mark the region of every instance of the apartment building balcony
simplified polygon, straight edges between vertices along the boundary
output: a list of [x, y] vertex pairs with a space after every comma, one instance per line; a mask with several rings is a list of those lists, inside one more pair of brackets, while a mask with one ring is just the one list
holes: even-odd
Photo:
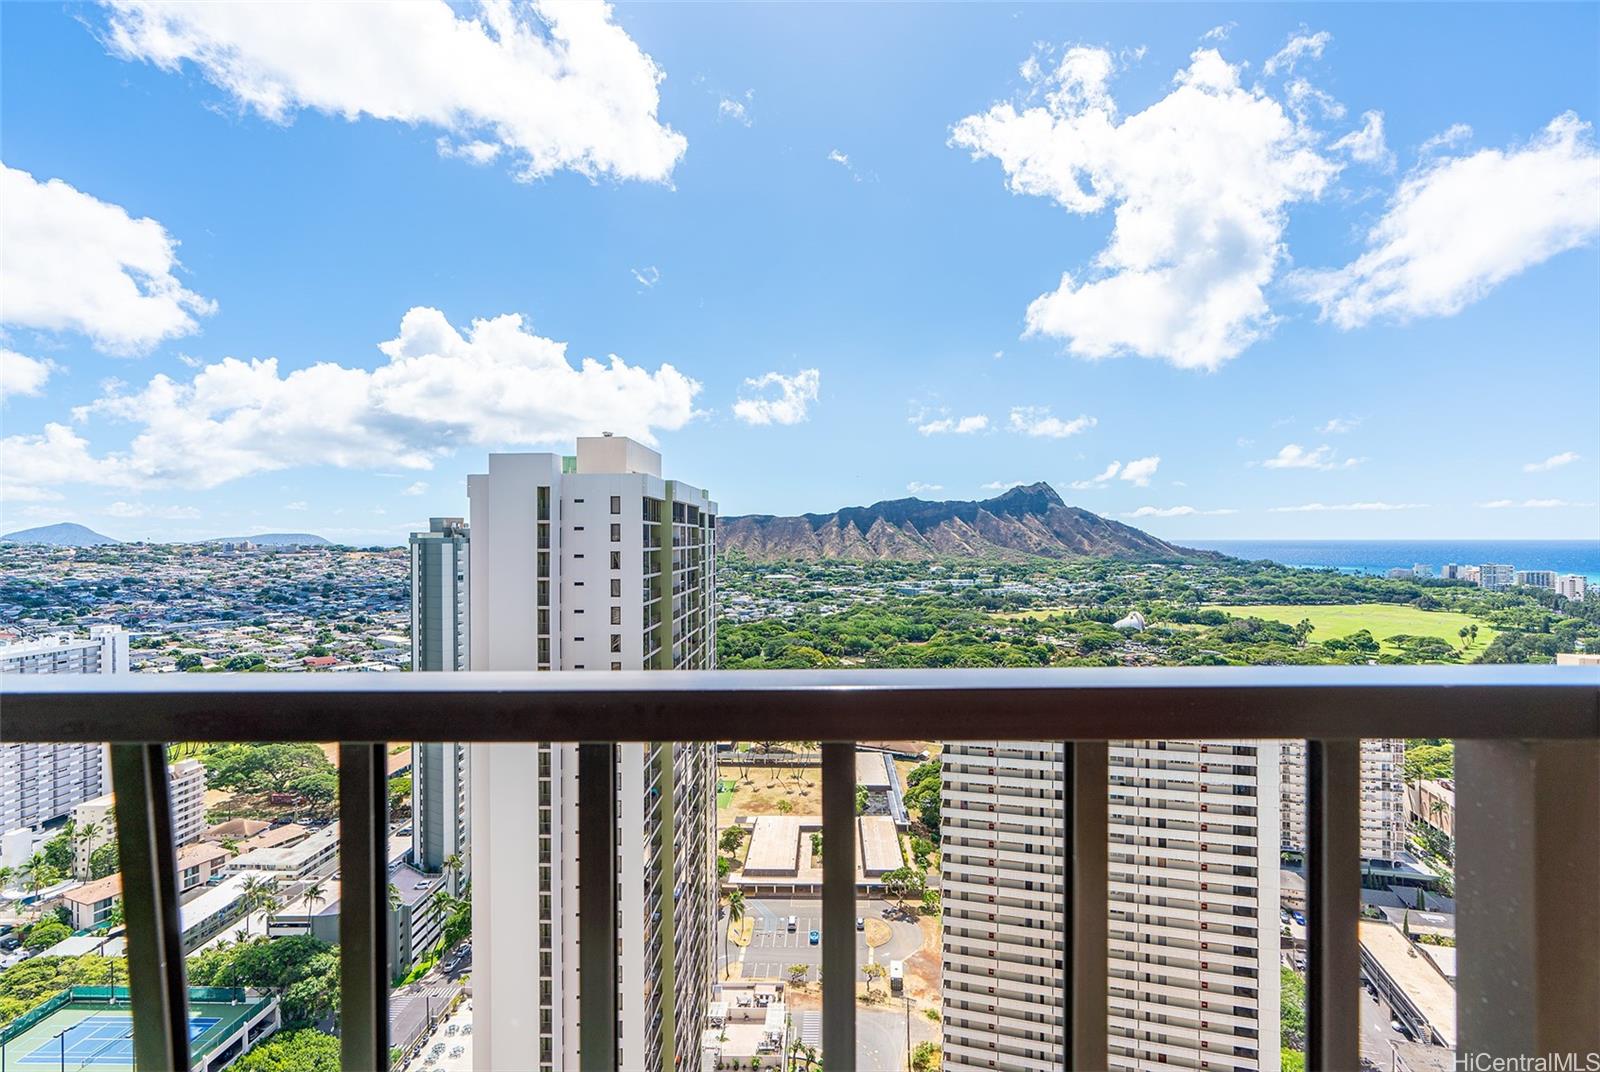
[[[1563, 667], [1299, 667], [1283, 668], [343, 675], [10, 676], [0, 680], [5, 743], [111, 742], [138, 1066], [189, 1070], [185, 980], [164, 741], [294, 741], [309, 735], [340, 741], [341, 1034], [344, 1068], [385, 1068], [388, 1048], [386, 741], [569, 742], [579, 745], [576, 883], [580, 890], [577, 1027], [582, 1070], [617, 1067], [617, 744], [656, 740], [711, 742], [748, 734], [754, 712], [772, 738], [823, 740], [823, 1053], [855, 1053], [855, 851], [856, 830], [854, 741], [919, 737], [958, 740], [978, 729], [988, 738], [1061, 741], [1065, 795], [1024, 816], [947, 807], [946, 822], [1000, 823], [1021, 833], [1052, 827], [1062, 873], [1062, 969], [1022, 967], [1062, 988], [1065, 1051], [1035, 1059], [1041, 1068], [1108, 1068], [1108, 979], [1130, 971], [1163, 975], [1175, 1000], [1192, 999], [1203, 982], [1226, 1007], [1249, 1007], [1250, 997], [1229, 992], [1241, 979], [1197, 966], [1202, 953], [1180, 951], [1195, 967], [1132, 964], [1111, 950], [1110, 911], [1137, 913], [1152, 895], [1192, 905], [1202, 920], [1237, 921], [1217, 909], [1251, 900], [1234, 894], [1232, 875], [1110, 863], [1108, 798], [1194, 823], [1251, 828], [1227, 794], [1111, 785], [1110, 740], [1206, 740], [1185, 753], [1226, 768], [1247, 766], [1221, 741], [1306, 739], [1309, 1069], [1358, 1068], [1362, 738], [1447, 737], [1457, 740], [1457, 1008], [1461, 1051], [1507, 1056], [1600, 1051], [1600, 713], [1600, 670]], [[1121, 879], [1132, 870], [1213, 888], [1153, 890]], [[1014, 891], [952, 879], [1002, 913]], [[1162, 953], [1159, 944], [1134, 940], [1116, 953]], [[950, 1023], [946, 1052], [964, 1054], [959, 1024]], [[1220, 950], [1205, 963], [1220, 969], [1237, 958]], [[1049, 876], [1018, 870], [1005, 878], [1037, 882]], [[1003, 923], [1008, 938], [1042, 937]], [[985, 1018], [945, 1006], [951, 1018]]]

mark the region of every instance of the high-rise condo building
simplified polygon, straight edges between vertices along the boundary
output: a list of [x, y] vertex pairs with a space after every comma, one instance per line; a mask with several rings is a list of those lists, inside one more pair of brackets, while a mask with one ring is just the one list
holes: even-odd
[[1515, 578], [1515, 571], [1513, 566], [1509, 564], [1483, 564], [1478, 567], [1477, 581], [1480, 587], [1485, 589], [1496, 590], [1507, 588], [1513, 585]]
[[[1108, 1054], [1112, 1069], [1142, 1069], [1164, 1066], [1278, 1070], [1278, 891], [1276, 754], [1263, 742], [1113, 741], [1110, 752], [1109, 831]], [[1042, 1071], [1059, 1068], [1065, 1041], [1065, 865], [1070, 849], [1063, 805], [1066, 780], [1064, 749], [1056, 742], [983, 741], [948, 744], [943, 755], [941, 817], [944, 882], [943, 1003], [945, 1068]]]
[[[199, 839], [206, 829], [205, 813], [206, 769], [198, 760], [186, 757], [168, 767], [171, 804], [172, 840], [174, 847], [181, 847]], [[71, 814], [78, 834], [74, 857], [74, 874], [81, 879], [89, 880], [93, 853], [116, 839], [115, 794], [107, 793], [76, 805]]]
[[[470, 620], [468, 605], [470, 540], [468, 527], [462, 518], [431, 518], [429, 530], [410, 534], [412, 611], [411, 626], [411, 669], [415, 671], [463, 671], [469, 668]], [[470, 872], [470, 754], [467, 745], [449, 742], [412, 742], [413, 811], [411, 863], [428, 874], [448, 871], [452, 894], [460, 895]]]
[[[488, 473], [470, 476], [470, 665], [473, 670], [577, 670], [708, 669], [715, 666], [714, 557], [716, 507], [704, 490], [661, 478], [660, 454], [624, 437], [580, 437], [575, 458], [539, 453], [489, 455]], [[577, 888], [577, 751], [571, 744], [472, 745], [472, 884], [474, 932], [474, 1065], [479, 1071], [512, 1067], [552, 1072], [578, 1067], [578, 920], [583, 892]], [[619, 744], [619, 1069], [664, 1072], [696, 1064], [714, 972], [714, 762], [709, 745], [654, 741]]]
[[[110, 790], [110, 778], [105, 748], [97, 744], [0, 744], [0, 833], [24, 827], [35, 827], [70, 814], [73, 808]], [[97, 674], [126, 673], [129, 669], [129, 637], [119, 626], [93, 625], [88, 638], [62, 637], [0, 645], [0, 673], [43, 674]]]
[[[1405, 743], [1403, 739], [1372, 738], [1361, 741], [1361, 855], [1369, 865], [1384, 868], [1401, 858], [1408, 846], [1407, 800], [1404, 785]], [[1304, 853], [1307, 848], [1306, 804], [1306, 746], [1304, 740], [1289, 740], [1280, 744], [1282, 798], [1281, 813], [1282, 849], [1289, 852]]]
[[1546, 570], [1517, 570], [1514, 575], [1514, 585], [1554, 590], [1557, 586], [1557, 575], [1554, 571]]
[[1560, 576], [1557, 580], [1555, 588], [1558, 594], [1570, 600], [1582, 600], [1586, 598], [1587, 579], [1584, 575], [1570, 574]]

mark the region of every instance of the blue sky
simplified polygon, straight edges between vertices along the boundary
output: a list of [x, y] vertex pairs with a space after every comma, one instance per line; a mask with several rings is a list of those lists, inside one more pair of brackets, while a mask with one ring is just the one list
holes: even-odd
[[218, 5], [166, 9], [135, 3], [113, 9], [32, 3], [0, 9], [4, 397], [0, 521], [5, 529], [72, 519], [122, 538], [186, 538], [280, 529], [395, 543], [430, 515], [465, 511], [465, 479], [492, 449], [570, 449], [572, 435], [610, 429], [654, 438], [673, 476], [710, 487], [726, 513], [817, 511], [901, 496], [981, 498], [1012, 482], [1051, 481], [1068, 501], [1173, 538], [1600, 538], [1600, 159], [1591, 125], [1600, 113], [1600, 8], [1593, 5], [1031, 6], [678, 5], [519, 9], [349, 5], [308, 22]]

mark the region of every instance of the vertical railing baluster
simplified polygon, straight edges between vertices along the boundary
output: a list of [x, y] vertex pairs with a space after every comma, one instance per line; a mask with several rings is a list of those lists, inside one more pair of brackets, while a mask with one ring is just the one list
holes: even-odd
[[1504, 1062], [1496, 1067], [1519, 1067], [1516, 1062], [1562, 1055], [1600, 1053], [1600, 743], [1589, 741], [1558, 742], [1458, 740], [1455, 747], [1455, 794], [1458, 1051]]
[[1108, 768], [1109, 748], [1105, 741], [1079, 741], [1065, 743], [1067, 780], [1063, 803], [1070, 840], [1069, 867], [1067, 875], [1068, 948], [1066, 952], [1068, 1069], [1097, 1070], [1108, 1067]]
[[[618, 980], [617, 787], [617, 745], [613, 742], [583, 743], [578, 746], [579, 1012], [579, 1062], [582, 1072], [612, 1072], [617, 1066]], [[641, 940], [637, 934], [623, 937], [631, 941]]]
[[387, 841], [387, 745], [380, 743], [341, 743], [339, 781], [341, 897], [340, 912], [341, 970], [341, 1067], [349, 1072], [389, 1068], [389, 986], [388, 939], [389, 921]]
[[856, 1063], [855, 976], [857, 972], [854, 929], [856, 886], [855, 744], [851, 742], [823, 742], [822, 749], [823, 854], [822, 941], [822, 1036], [824, 1061], [829, 1068], [854, 1068]]
[[1359, 924], [1361, 877], [1360, 810], [1361, 740], [1309, 740], [1307, 750], [1308, 907], [1307, 1068], [1312, 1072], [1345, 1072], [1359, 1067]]
[[111, 744], [113, 786], [117, 821], [117, 846], [120, 861], [130, 994], [139, 995], [132, 1005], [135, 1062], [138, 1067], [186, 1072], [191, 1068], [186, 975], [179, 906], [165, 745], [158, 743]]

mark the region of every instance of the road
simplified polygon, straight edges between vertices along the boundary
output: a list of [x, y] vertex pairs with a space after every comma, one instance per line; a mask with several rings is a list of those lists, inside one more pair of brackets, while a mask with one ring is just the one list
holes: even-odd
[[436, 969], [409, 986], [391, 992], [389, 1005], [390, 1019], [390, 1036], [394, 1045], [405, 1046], [420, 1033], [427, 1020], [441, 1011], [459, 988], [461, 976], [471, 970], [471, 952], [448, 975]]
[[[801, 963], [817, 968], [822, 962], [822, 944], [810, 945], [810, 930], [821, 930], [821, 903], [819, 898], [789, 898], [767, 897], [747, 899], [745, 907], [746, 916], [756, 922], [750, 947], [743, 949], [728, 943], [727, 950], [736, 963], [743, 963], [742, 978], [787, 979], [789, 965]], [[890, 942], [872, 951], [866, 946], [864, 932], [856, 932], [856, 957], [858, 965], [874, 962], [885, 965], [894, 960], [905, 960], [922, 947], [922, 933], [917, 923], [897, 920], [886, 920], [892, 931]], [[879, 898], [858, 900], [857, 915], [867, 919], [881, 919], [891, 904]], [[725, 909], [719, 925], [719, 963], [723, 952], [720, 932], [728, 926]], [[787, 919], [791, 914], [797, 918], [796, 931], [787, 931]]]

